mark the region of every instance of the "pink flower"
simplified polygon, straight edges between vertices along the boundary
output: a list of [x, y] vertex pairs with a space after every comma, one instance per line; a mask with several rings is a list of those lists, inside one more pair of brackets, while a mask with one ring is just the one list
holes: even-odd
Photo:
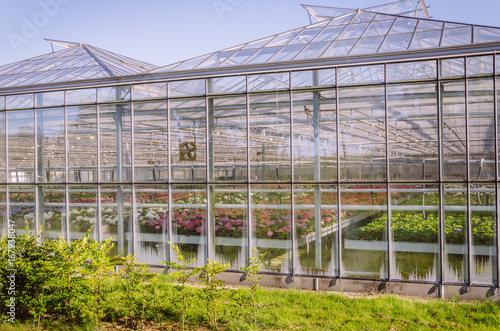
[[203, 229], [202, 227], [197, 227], [196, 230], [196, 232], [200, 233]]
[[326, 217], [324, 220], [327, 222], [330, 222], [331, 220], [331, 218], [330, 217]]
[[156, 224], [155, 229], [160, 229], [160, 227], [161, 226], [157, 225]]
[[269, 230], [267, 233], [267, 236], [270, 237], [273, 235], [273, 232]]
[[243, 227], [239, 226], [237, 229], [238, 231], [242, 231], [243, 229]]
[[215, 231], [218, 231], [221, 227], [218, 225], [215, 226]]

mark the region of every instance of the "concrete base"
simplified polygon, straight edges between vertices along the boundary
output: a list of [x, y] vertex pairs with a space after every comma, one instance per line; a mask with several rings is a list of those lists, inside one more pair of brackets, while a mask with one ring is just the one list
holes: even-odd
[[[489, 300], [500, 302], [500, 288], [496, 287], [450, 285], [443, 285], [442, 292], [439, 284], [430, 284], [413, 282], [392, 282], [376, 280], [356, 279], [334, 279], [299, 276], [272, 275], [267, 274], [260, 280], [260, 285], [266, 287], [275, 288], [305, 290], [329, 291], [333, 292], [366, 294], [370, 295], [383, 294], [393, 294], [407, 296], [413, 296], [427, 298], [436, 298], [470, 300]], [[220, 277], [226, 285], [247, 286], [251, 286], [250, 282], [244, 280], [244, 274], [236, 272], [223, 272]], [[150, 270], [157, 273], [165, 272], [166, 268], [155, 267], [151, 267]], [[190, 281], [197, 283], [198, 279], [190, 279]]]
[[[487, 300], [500, 301], [500, 289], [497, 287], [489, 287], [450, 285], [443, 285], [443, 295], [441, 292], [440, 285], [436, 284], [413, 283], [407, 282], [392, 282], [376, 280], [352, 279], [335, 279], [308, 277], [296, 277], [280, 275], [265, 275], [260, 282], [261, 286], [277, 288], [310, 290], [357, 293], [364, 294], [392, 294], [432, 298], [458, 299], [465, 300]], [[249, 285], [251, 284], [243, 279], [243, 274], [226, 272], [219, 277], [224, 280], [227, 285]]]

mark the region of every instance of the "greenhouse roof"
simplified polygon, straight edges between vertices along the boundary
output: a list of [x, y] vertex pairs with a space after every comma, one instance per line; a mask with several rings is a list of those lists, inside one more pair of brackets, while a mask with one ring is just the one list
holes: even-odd
[[80, 43], [51, 40], [45, 39], [52, 44], [63, 47], [63, 49], [51, 53], [6, 65], [0, 66], [0, 87], [7, 87], [24, 86], [63, 82], [115, 77], [132, 75], [144, 73], [156, 68], [156, 66], [86, 44]]
[[247, 43], [156, 69], [152, 72], [165, 72], [204, 69], [225, 68], [236, 66], [271, 64], [283, 62], [307, 60], [324, 60], [341, 57], [386, 54], [397, 52], [444, 48], [494, 42], [500, 42], [500, 28], [449, 22], [429, 19], [424, 0], [404, 0], [388, 4], [364, 9], [350, 9], [323, 7], [304, 6], [308, 13], [319, 22]]
[[[363, 10], [373, 12], [391, 14], [401, 15], [419, 18], [430, 18], [424, 0], [402, 0], [380, 5], [366, 8]], [[319, 22], [355, 12], [357, 10], [352, 9], [333, 7], [318, 6], [302, 5], [308, 11], [312, 24], [313, 20]]]

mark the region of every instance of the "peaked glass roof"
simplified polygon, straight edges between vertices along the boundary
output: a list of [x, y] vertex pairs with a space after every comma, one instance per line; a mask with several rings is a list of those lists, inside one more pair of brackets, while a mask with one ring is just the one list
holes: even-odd
[[[354, 56], [416, 50], [494, 42], [500, 42], [500, 28], [446, 22], [419, 17], [428, 17], [423, 0], [405, 0], [366, 9], [347, 9], [322, 7], [321, 17], [331, 17], [310, 25], [209, 54], [156, 69], [152, 72], [163, 72], [199, 69], [221, 68], [232, 66], [285, 62], [287, 61], [324, 59], [347, 56]], [[313, 10], [311, 6], [305, 6], [309, 13]], [[394, 14], [401, 11], [404, 14]], [[376, 12], [370, 10], [382, 11]]]
[[144, 73], [156, 68], [156, 66], [111, 52], [89, 45], [78, 43], [51, 40], [47, 40], [51, 43], [64, 47], [64, 49], [51, 53], [6, 65], [0, 66], [0, 87], [10, 87], [36, 85], [50, 83], [76, 81], [80, 80], [104, 78], [124, 76]]
[[[391, 14], [420, 18], [430, 18], [424, 0], [402, 0], [376, 6], [366, 8], [363, 10], [373, 12]], [[333, 7], [302, 5], [308, 12], [312, 23], [313, 22], [327, 20], [347, 14], [354, 12], [357, 9], [352, 9]]]

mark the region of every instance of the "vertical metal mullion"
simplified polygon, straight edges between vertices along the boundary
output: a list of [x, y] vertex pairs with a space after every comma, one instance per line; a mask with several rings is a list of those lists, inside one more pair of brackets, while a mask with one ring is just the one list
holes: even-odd
[[[96, 88], [96, 102], [97, 100], [96, 109], [96, 120], [97, 142], [97, 200], [97, 211], [96, 216], [97, 222], [95, 223], [98, 227], [97, 232], [97, 240], [100, 241], [102, 240], [101, 226], [100, 222], [101, 216], [100, 218], [101, 212], [101, 204], [100, 200], [101, 196], [101, 189], [100, 191], [101, 185], [101, 143], [100, 120], [100, 111], [99, 94]], [[95, 228], [93, 233], [96, 233]]]
[[[167, 184], [168, 196], [167, 207], [168, 205], [167, 214], [168, 215], [167, 222], [167, 237], [169, 243], [173, 243], [172, 240], [172, 207], [171, 181], [171, 172], [172, 174], [171, 165], [171, 154], [172, 156], [171, 140], [170, 133], [171, 135], [170, 114], [170, 101], [168, 91], [169, 84], [170, 83], [166, 82], [166, 89], [167, 97], [166, 102], [167, 110], [166, 108], [167, 124]], [[172, 252], [169, 244], [165, 251], [165, 258], [167, 261], [171, 261]]]
[[437, 97], [438, 141], [438, 161], [439, 183], [438, 190], [439, 188], [439, 216], [439, 258], [440, 264], [439, 269], [440, 281], [439, 279], [440, 287], [439, 296], [444, 299], [444, 282], [445, 274], [444, 276], [445, 252], [445, 230], [444, 203], [445, 205], [444, 196], [444, 186], [443, 182], [444, 180], [443, 147], [443, 139], [442, 135], [443, 131], [442, 105], [441, 78], [441, 60], [437, 60], [437, 77], [438, 77], [436, 85], [437, 93], [436, 97]]
[[38, 235], [39, 224], [40, 202], [38, 188], [39, 184], [38, 173], [39, 162], [38, 157], [38, 140], [37, 129], [38, 131], [37, 123], [38, 125], [36, 106], [37, 106], [36, 99], [36, 94], [33, 94], [33, 102], [34, 130], [33, 135], [34, 133], [34, 141], [33, 139], [34, 147], [34, 183], [35, 205], [35, 224], [34, 228], [35, 228], [34, 234]]
[[341, 136], [340, 131], [340, 124], [339, 120], [340, 106], [339, 99], [340, 97], [339, 92], [339, 88], [338, 84], [339, 80], [338, 68], [335, 68], [335, 74], [336, 78], [335, 80], [336, 102], [336, 135], [337, 163], [337, 256], [338, 278], [342, 278], [343, 269], [342, 264], [342, 245], [341, 243], [342, 239], [341, 210], [341, 174], [340, 151], [340, 140]]
[[292, 278], [295, 274], [295, 268], [297, 264], [295, 259], [298, 258], [298, 250], [296, 240], [296, 231], [295, 216], [294, 183], [294, 146], [293, 113], [293, 108], [292, 77], [292, 73], [290, 70], [289, 75], [289, 99], [290, 121], [290, 153], [291, 157], [290, 161], [291, 177], [291, 207], [292, 241], [292, 251], [291, 268]]
[[[131, 229], [132, 251], [132, 255], [137, 255], [137, 225], [136, 221], [137, 217], [136, 208], [135, 181], [135, 132], [134, 127], [135, 123], [134, 116], [134, 103], [131, 99], [130, 105], [131, 137], [131, 155], [130, 168], [132, 203], [132, 220]], [[130, 89], [132, 92], [132, 85]]]
[[68, 243], [70, 243], [70, 237], [69, 208], [69, 188], [68, 184], [69, 180], [69, 152], [68, 129], [67, 105], [67, 91], [65, 91], [64, 96], [64, 119], [65, 141], [65, 225], [66, 233], [65, 237]]
[[[494, 105], [495, 145], [495, 167], [496, 189], [496, 226], [497, 232], [496, 236], [497, 252], [497, 280], [497, 287], [500, 287], [500, 244], [499, 240], [500, 236], [500, 198], [499, 159], [498, 150], [499, 152], [499, 141], [500, 137], [499, 130], [499, 123], [498, 118], [499, 114], [498, 109], [498, 99], [497, 82], [497, 78], [494, 74], [493, 80], [494, 98]], [[496, 54], [493, 54], [493, 66], [495, 74], [497, 74], [496, 69], [498, 64]]]
[[251, 137], [250, 132], [250, 105], [249, 92], [248, 75], [245, 75], [246, 93], [245, 97], [246, 99], [246, 120], [247, 142], [246, 150], [247, 154], [247, 211], [247, 248], [245, 265], [249, 265], [249, 259], [252, 248], [253, 250], [252, 243], [252, 223], [251, 200], [251, 166], [250, 141]]
[[384, 92], [385, 114], [385, 119], [386, 159], [386, 179], [387, 201], [387, 231], [386, 229], [387, 237], [387, 247], [388, 251], [387, 260], [387, 270], [388, 280], [391, 281], [392, 279], [392, 249], [393, 245], [392, 240], [391, 217], [391, 204], [390, 173], [389, 140], [389, 128], [388, 101], [387, 68], [387, 62], [384, 65]]
[[[8, 185], [10, 181], [9, 178], [9, 141], [8, 137], [9, 137], [8, 114], [7, 110], [4, 111], [5, 121], [5, 159], [6, 163], [5, 176], [5, 183], [7, 184], [5, 188], [6, 194], [6, 209], [7, 215], [10, 215], [10, 196], [9, 192], [10, 186]], [[7, 217], [7, 221], [6, 230], [5, 234], [8, 234], [9, 224], [9, 217]], [[5, 102], [5, 106], [7, 106], [6, 101]], [[4, 222], [5, 224], [5, 219]]]
[[[211, 160], [212, 155], [211, 155], [210, 151], [213, 146], [213, 138], [210, 138], [210, 134], [209, 130], [214, 128], [208, 122], [214, 118], [210, 119], [209, 108], [209, 103], [210, 101], [208, 96], [209, 88], [208, 84], [210, 78], [205, 78], [205, 126], [206, 134], [205, 132], [206, 144], [206, 188], [205, 192], [206, 196], [205, 229], [206, 228], [205, 234], [206, 238], [205, 242], [206, 246], [205, 254], [207, 259], [212, 259], [211, 252], [211, 247], [213, 243], [211, 238], [212, 234], [211, 227], [211, 204], [212, 202], [211, 185], [213, 178], [213, 171], [211, 165], [213, 165], [213, 160]], [[212, 109], [213, 112], [213, 106]]]
[[472, 232], [471, 219], [472, 215], [471, 210], [471, 200], [470, 196], [471, 190], [470, 162], [470, 143], [469, 138], [470, 134], [469, 129], [469, 99], [468, 76], [468, 69], [467, 62], [468, 58], [465, 56], [465, 77], [464, 81], [465, 97], [464, 104], [465, 102], [465, 120], [466, 142], [466, 165], [467, 187], [467, 252], [468, 256], [467, 281], [468, 286], [471, 286], [472, 282], [471, 278], [472, 262], [473, 257], [472, 250]]

